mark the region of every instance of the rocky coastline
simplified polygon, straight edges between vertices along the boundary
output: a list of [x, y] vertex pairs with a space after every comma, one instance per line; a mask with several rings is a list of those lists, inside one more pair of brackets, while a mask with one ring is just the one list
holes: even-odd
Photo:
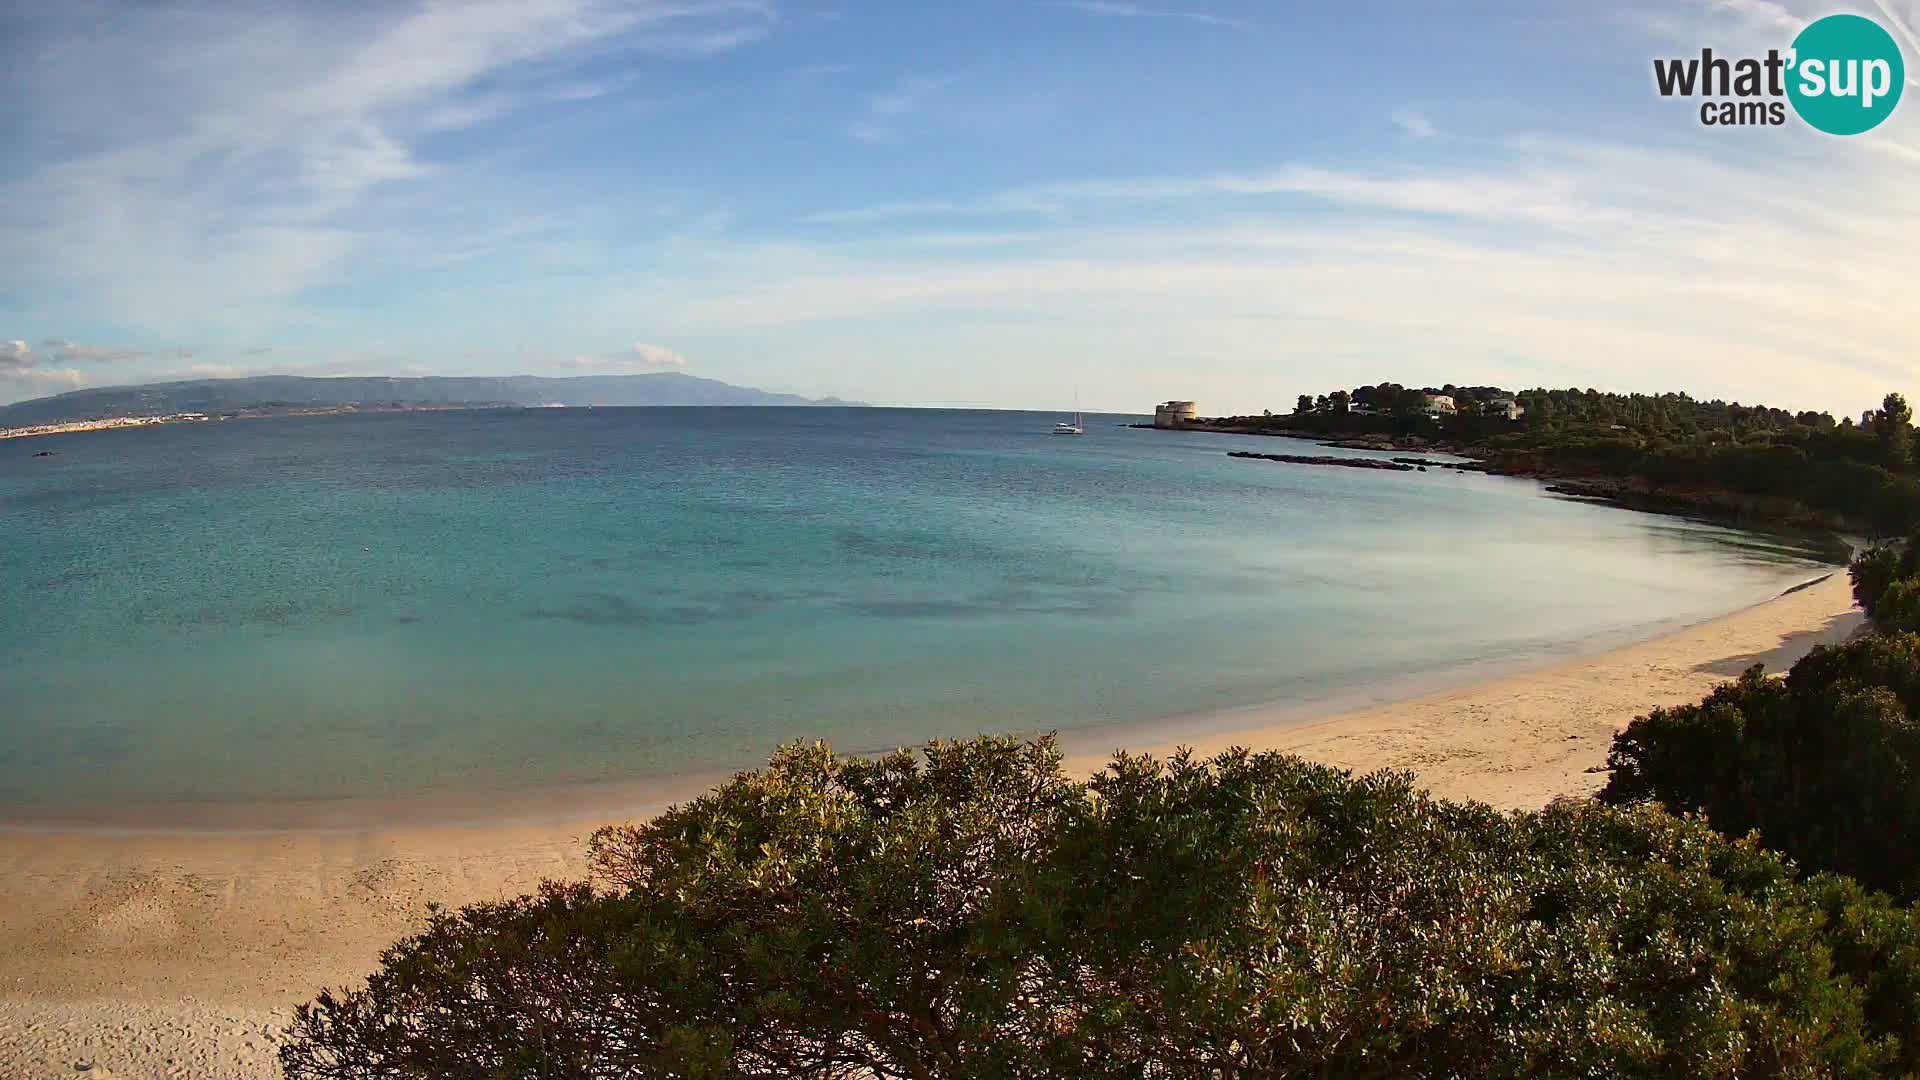
[[[1843, 562], [1852, 545], [1842, 538], [1860, 531], [1856, 525], [1790, 500], [1744, 494], [1728, 490], [1656, 486], [1640, 478], [1573, 475], [1540, 468], [1536, 455], [1504, 454], [1417, 438], [1376, 435], [1331, 439], [1320, 433], [1202, 424], [1181, 429], [1232, 434], [1252, 434], [1312, 440], [1324, 447], [1400, 454], [1389, 459], [1229, 452], [1229, 456], [1290, 463], [1399, 471], [1449, 470], [1540, 481], [1549, 493], [1645, 512], [1685, 516], [1743, 529], [1755, 529], [1816, 539], [1830, 547]], [[1464, 461], [1405, 456], [1408, 451], [1451, 455]]]
[[1415, 471], [1417, 466], [1378, 458], [1351, 458], [1328, 456], [1313, 456], [1274, 454], [1263, 454], [1245, 451], [1231, 451], [1228, 456], [1237, 458], [1256, 459], [1285, 463], [1408, 472]]

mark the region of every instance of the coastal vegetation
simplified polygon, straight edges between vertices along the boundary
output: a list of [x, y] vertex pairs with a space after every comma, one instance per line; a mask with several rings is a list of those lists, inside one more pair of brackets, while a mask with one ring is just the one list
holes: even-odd
[[1763, 843], [1807, 867], [1846, 874], [1909, 903], [1920, 896], [1920, 785], [1920, 635], [1873, 634], [1838, 647], [1816, 649], [1779, 679], [1756, 667], [1699, 703], [1652, 711], [1617, 736], [1608, 760], [1613, 772], [1601, 798], [1615, 804], [1657, 802], [1673, 812], [1696, 812], [1732, 836], [1755, 830]]
[[1406, 444], [1442, 446], [1476, 458], [1488, 472], [1537, 476], [1576, 483], [1572, 491], [1649, 509], [1702, 511], [1732, 517], [1898, 536], [1920, 527], [1920, 480], [1913, 454], [1912, 410], [1900, 394], [1891, 394], [1858, 418], [1696, 399], [1684, 394], [1619, 394], [1577, 389], [1509, 391], [1494, 387], [1449, 385], [1419, 389], [1383, 383], [1299, 398], [1292, 414], [1226, 417], [1201, 422], [1201, 429], [1338, 438], [1378, 437]]
[[1902, 544], [1878, 544], [1859, 554], [1852, 563], [1851, 570], [1855, 599], [1877, 629], [1884, 631], [1920, 631], [1920, 543], [1910, 540]]
[[1611, 777], [1600, 798], [1615, 805], [1656, 802], [1675, 812], [1699, 812], [1730, 835], [1756, 831], [1762, 842], [1812, 869], [1840, 872], [1910, 903], [1920, 894], [1920, 734], [1920, 542], [1870, 547], [1851, 566], [1854, 594], [1876, 631], [1839, 646], [1816, 648], [1778, 679], [1757, 666], [1697, 704], [1653, 711], [1616, 736], [1610, 755]]
[[705, 796], [645, 824], [603, 829], [592, 838], [593, 880], [547, 886], [541, 895], [435, 913], [426, 929], [394, 946], [363, 989], [327, 994], [300, 1010], [281, 1058], [290, 1078], [697, 1077], [1876, 1076], [1920, 1069], [1920, 931], [1915, 912], [1840, 876], [1803, 873], [1751, 839], [1727, 839], [1701, 819], [1582, 801], [1516, 814], [1429, 798], [1403, 773], [1359, 777], [1285, 756], [1232, 751], [1211, 759], [1117, 757], [1090, 782], [1067, 777], [1053, 742], [982, 738], [868, 759], [797, 744]]

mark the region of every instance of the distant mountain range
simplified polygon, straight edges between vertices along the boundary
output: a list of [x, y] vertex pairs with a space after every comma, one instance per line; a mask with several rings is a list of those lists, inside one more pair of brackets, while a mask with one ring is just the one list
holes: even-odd
[[0, 406], [0, 428], [101, 419], [195, 413], [213, 414], [350, 407], [354, 408], [572, 406], [793, 406], [859, 404], [832, 398], [814, 399], [747, 388], [676, 372], [555, 378], [528, 376], [488, 377], [321, 377], [268, 376], [184, 381], [86, 389]]

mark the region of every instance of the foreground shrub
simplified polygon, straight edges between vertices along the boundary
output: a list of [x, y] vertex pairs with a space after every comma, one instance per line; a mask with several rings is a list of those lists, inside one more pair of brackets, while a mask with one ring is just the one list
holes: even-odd
[[1837, 877], [1802, 878], [1778, 856], [1657, 811], [1582, 804], [1517, 815], [1428, 799], [1402, 774], [1358, 777], [1275, 754], [1228, 753], [1211, 760], [1119, 758], [1089, 784], [1066, 779], [1052, 743], [981, 739], [868, 761], [803, 746], [648, 824], [601, 830], [594, 838], [595, 884], [549, 887], [542, 896], [436, 915], [425, 932], [394, 947], [365, 989], [328, 996], [301, 1010], [282, 1060], [290, 1077], [705, 1077], [1872, 1076], [1916, 1067], [1920, 934], [1912, 913]]
[[1784, 680], [1768, 678], [1759, 667], [1718, 688], [1700, 704], [1653, 711], [1616, 736], [1608, 761], [1614, 771], [1600, 798], [1616, 804], [1656, 801], [1676, 812], [1703, 812], [1718, 828], [1736, 834], [1757, 829], [1763, 843], [1813, 868], [1843, 873], [1912, 901], [1920, 892], [1920, 766], [1920, 635], [1875, 635], [1808, 654]]

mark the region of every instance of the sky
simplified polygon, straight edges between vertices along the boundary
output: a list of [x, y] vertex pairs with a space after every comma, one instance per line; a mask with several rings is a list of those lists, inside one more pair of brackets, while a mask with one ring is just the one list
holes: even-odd
[[[1195, 399], [1204, 415], [1289, 408], [1296, 395], [1379, 381], [1663, 391], [1856, 414], [1891, 389], [1920, 394], [1920, 40], [1913, 0], [1807, 4], [1801, 0], [1364, 0], [1361, 4], [1228, 0], [694, 0], [190, 4], [13, 0], [0, 15], [0, 402], [93, 385], [255, 374], [594, 374], [675, 370], [765, 389], [893, 404], [1143, 411], [1165, 398]], [[1703, 128], [1695, 103], [1658, 97], [1652, 59], [1784, 48], [1811, 18], [1845, 9], [1873, 16], [1903, 43], [1910, 97], [1873, 133], [1828, 137], [1793, 119], [1783, 127]]]

